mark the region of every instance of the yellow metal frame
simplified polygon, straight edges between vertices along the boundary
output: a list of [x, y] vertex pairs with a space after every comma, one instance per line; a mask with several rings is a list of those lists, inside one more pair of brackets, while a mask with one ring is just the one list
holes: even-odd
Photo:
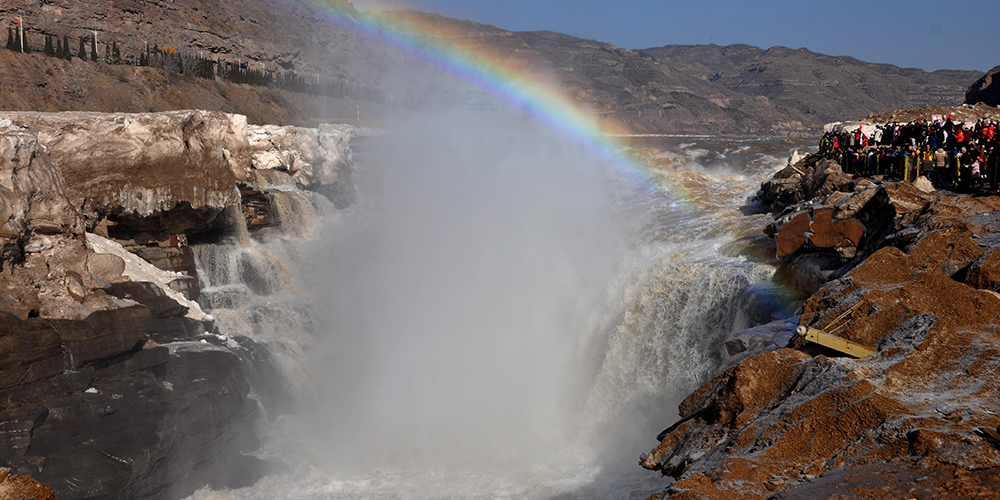
[[856, 358], [863, 358], [877, 353], [875, 351], [855, 342], [832, 335], [820, 330], [803, 326], [799, 326], [796, 331], [801, 336], [807, 340], [816, 344], [824, 346]]

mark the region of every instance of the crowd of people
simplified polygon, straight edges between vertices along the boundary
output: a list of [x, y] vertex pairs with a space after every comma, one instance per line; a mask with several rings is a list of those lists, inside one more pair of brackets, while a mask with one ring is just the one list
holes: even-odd
[[846, 174], [872, 176], [880, 175], [912, 181], [924, 175], [937, 187], [946, 186], [965, 191], [987, 187], [993, 191], [998, 191], [1000, 180], [1000, 124], [992, 120], [980, 119], [974, 123], [954, 122], [949, 114], [946, 119], [932, 120], [919, 120], [903, 124], [891, 123], [877, 125], [866, 134], [861, 125], [855, 130], [826, 133], [820, 141], [820, 154], [838, 161]]

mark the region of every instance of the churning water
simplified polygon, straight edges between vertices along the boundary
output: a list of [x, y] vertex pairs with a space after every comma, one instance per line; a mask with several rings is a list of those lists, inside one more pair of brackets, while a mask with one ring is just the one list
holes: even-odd
[[795, 144], [787, 141], [700, 139], [648, 139], [641, 145], [655, 173], [651, 186], [628, 186], [598, 160], [551, 133], [523, 121], [479, 118], [458, 112], [408, 121], [386, 135], [366, 139], [356, 165], [360, 202], [339, 213], [314, 196], [274, 183], [285, 195], [283, 219], [296, 221], [270, 233], [197, 249], [208, 302], [224, 331], [249, 335], [275, 348], [298, 398], [295, 410], [270, 420], [263, 454], [284, 461], [291, 469], [244, 490], [196, 493], [193, 498], [314, 499], [352, 498], [643, 498], [667, 485], [664, 479], [638, 468], [638, 455], [655, 446], [655, 435], [677, 418], [677, 403], [723, 365], [725, 339], [750, 324], [739, 306], [749, 286], [769, 279], [773, 269], [739, 256], [737, 240], [760, 227], [761, 221], [738, 210], [763, 179], [781, 165]]

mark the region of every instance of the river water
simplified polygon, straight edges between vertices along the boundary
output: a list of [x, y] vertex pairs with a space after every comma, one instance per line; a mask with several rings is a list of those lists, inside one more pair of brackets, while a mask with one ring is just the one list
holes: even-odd
[[724, 340], [754, 323], [742, 308], [747, 291], [769, 281], [774, 268], [741, 255], [743, 238], [755, 236], [766, 218], [740, 210], [762, 181], [784, 165], [791, 151], [809, 146], [798, 140], [654, 137], [632, 142], [651, 174], [647, 182], [628, 181], [577, 144], [529, 123], [449, 114], [405, 122], [388, 134], [364, 139], [355, 146], [359, 204], [338, 212], [319, 196], [299, 191], [279, 175], [270, 180], [283, 201], [283, 227], [196, 249], [209, 305], [224, 332], [246, 334], [270, 346], [287, 380], [287, 407], [260, 424], [265, 437], [261, 455], [284, 462], [289, 469], [242, 490], [196, 492], [193, 499], [643, 498], [666, 487], [667, 480], [636, 465], [640, 454], [656, 446], [655, 435], [677, 419], [677, 405], [687, 394], [714, 375], [725, 362]]

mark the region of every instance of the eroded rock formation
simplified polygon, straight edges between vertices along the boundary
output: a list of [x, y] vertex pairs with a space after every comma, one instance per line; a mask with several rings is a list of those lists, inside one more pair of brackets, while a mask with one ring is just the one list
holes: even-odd
[[[641, 458], [641, 465], [678, 479], [660, 498], [762, 499], [775, 497], [816, 498], [837, 494], [855, 497], [877, 493], [876, 498], [955, 495], [964, 492], [997, 499], [996, 479], [1000, 473], [1000, 440], [991, 439], [1000, 423], [1000, 401], [995, 396], [1000, 380], [1000, 298], [994, 256], [1000, 243], [1000, 197], [975, 197], [936, 192], [922, 184], [846, 177], [832, 164], [808, 158], [763, 185], [759, 201], [780, 211], [767, 231], [777, 240], [777, 255], [787, 276], [801, 275], [811, 261], [814, 277], [796, 283], [808, 297], [796, 324], [827, 331], [877, 351], [865, 359], [849, 358], [795, 336], [786, 344], [788, 327], [777, 323], [736, 337], [730, 351], [743, 357], [680, 404], [681, 420], [661, 434], [659, 446]], [[961, 487], [950, 479], [960, 476], [967, 479]], [[879, 483], [873, 475], [890, 474]]]
[[[77, 113], [5, 113], [0, 138], [0, 287], [0, 421], [0, 464], [45, 482], [61, 499], [182, 497], [202, 486], [239, 487], [252, 484], [272, 466], [250, 454], [260, 446], [254, 423], [259, 417], [259, 403], [273, 400], [265, 394], [251, 400], [250, 387], [280, 387], [282, 383], [264, 348], [248, 339], [224, 334], [191, 298], [190, 280], [197, 281], [187, 237], [247, 237], [218, 232], [232, 222], [219, 220], [244, 214], [240, 185], [256, 192], [256, 209], [267, 212], [282, 194], [263, 181], [271, 172], [307, 188], [335, 195], [351, 192], [350, 128], [329, 127], [318, 130], [270, 128], [252, 133], [267, 145], [251, 144], [245, 117], [196, 111], [140, 115]], [[253, 156], [277, 151], [290, 161], [254, 166]], [[141, 258], [149, 255], [159, 267]]]

